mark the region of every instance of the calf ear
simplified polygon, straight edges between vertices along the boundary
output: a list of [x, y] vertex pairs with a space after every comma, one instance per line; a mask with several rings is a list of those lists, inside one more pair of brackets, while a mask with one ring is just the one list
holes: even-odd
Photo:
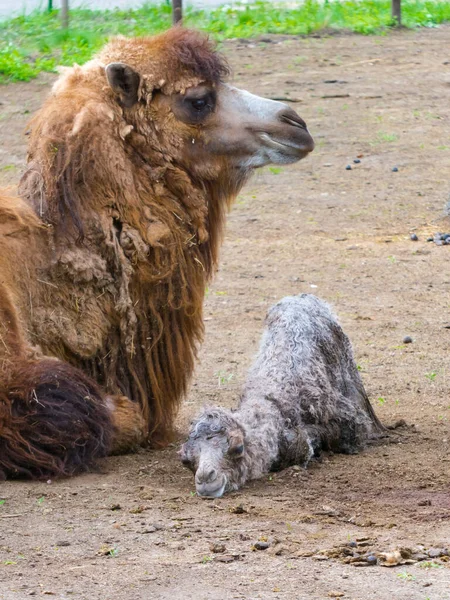
[[105, 73], [109, 84], [114, 93], [118, 96], [122, 105], [127, 108], [132, 107], [138, 100], [138, 91], [140, 83], [140, 77], [138, 73], [125, 63], [110, 63], [105, 68]]
[[243, 455], [244, 451], [244, 440], [243, 435], [241, 431], [234, 431], [229, 434], [229, 440], [228, 438], [229, 444], [228, 453], [234, 457], [239, 457]]

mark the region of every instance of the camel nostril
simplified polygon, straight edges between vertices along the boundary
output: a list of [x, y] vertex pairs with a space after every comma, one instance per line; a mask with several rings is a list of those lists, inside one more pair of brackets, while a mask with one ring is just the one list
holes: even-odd
[[208, 470], [203, 470], [200, 474], [197, 470], [196, 477], [196, 479], [198, 483], [202, 484], [203, 483], [209, 483], [213, 481], [217, 478], [217, 471], [213, 468], [212, 468]]
[[306, 130], [307, 128], [305, 121], [293, 110], [289, 108], [287, 108], [279, 113], [279, 119], [283, 122], [290, 125], [301, 128]]
[[211, 469], [207, 475], [207, 479], [206, 480], [207, 482], [211, 482], [215, 480], [217, 477], [217, 472], [215, 469]]

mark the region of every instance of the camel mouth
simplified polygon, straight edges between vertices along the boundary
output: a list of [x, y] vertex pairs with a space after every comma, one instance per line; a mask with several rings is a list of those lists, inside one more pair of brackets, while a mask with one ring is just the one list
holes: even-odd
[[198, 496], [205, 499], [210, 498], [210, 499], [222, 497], [225, 492], [227, 483], [227, 477], [223, 474], [217, 486], [218, 480], [212, 481], [214, 482], [208, 483], [196, 484], [196, 491]]
[[301, 128], [303, 133], [302, 138], [304, 139], [299, 143], [291, 141], [281, 140], [265, 132], [260, 133], [260, 138], [264, 143], [265, 145], [281, 154], [284, 160], [291, 158], [292, 162], [294, 162], [303, 158], [313, 151], [315, 145], [313, 139], [306, 128]]

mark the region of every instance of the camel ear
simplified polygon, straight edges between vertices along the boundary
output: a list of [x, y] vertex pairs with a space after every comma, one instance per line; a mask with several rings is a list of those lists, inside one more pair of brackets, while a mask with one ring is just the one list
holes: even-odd
[[181, 461], [181, 462], [186, 463], [188, 459], [186, 449], [186, 444], [183, 444], [177, 453]]
[[243, 435], [241, 431], [234, 431], [229, 434], [229, 440], [228, 438], [229, 444], [228, 453], [236, 458], [241, 457], [244, 453], [244, 440]]
[[124, 63], [110, 63], [105, 68], [105, 73], [109, 84], [114, 93], [119, 96], [121, 104], [125, 107], [128, 108], [132, 107], [138, 100], [138, 91], [140, 83], [140, 75], [128, 65]]

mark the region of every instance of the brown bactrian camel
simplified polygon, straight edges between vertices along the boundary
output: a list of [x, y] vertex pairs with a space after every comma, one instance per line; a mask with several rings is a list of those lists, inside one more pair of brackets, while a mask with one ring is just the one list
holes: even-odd
[[132, 450], [141, 444], [163, 445], [171, 439], [173, 420], [192, 373], [197, 348], [203, 334], [202, 306], [205, 288], [216, 267], [226, 211], [253, 170], [271, 163], [290, 164], [309, 154], [314, 144], [303, 120], [288, 106], [250, 94], [225, 84], [228, 65], [206, 37], [194, 31], [175, 28], [153, 38], [113, 39], [94, 59], [84, 65], [66, 69], [55, 84], [49, 98], [32, 121], [27, 167], [19, 187], [19, 197], [0, 196], [0, 476], [45, 478], [70, 475], [93, 466], [98, 456]]

